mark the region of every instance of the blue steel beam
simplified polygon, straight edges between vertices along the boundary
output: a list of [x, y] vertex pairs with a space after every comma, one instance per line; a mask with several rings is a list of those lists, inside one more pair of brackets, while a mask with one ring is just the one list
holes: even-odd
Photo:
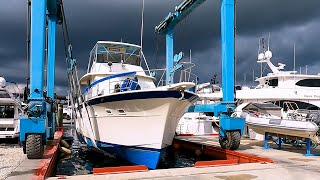
[[31, 35], [30, 33], [31, 40], [30, 45], [31, 43], [30, 62], [30, 95], [29, 99], [40, 100], [44, 99], [43, 98], [44, 73], [44, 65], [45, 43], [45, 39], [46, 17], [46, 0], [33, 0], [31, 4]]
[[162, 20], [158, 26], [156, 26], [155, 31], [157, 33], [166, 34], [178, 24], [187, 16], [199, 6], [207, 0], [185, 0], [179, 5], [175, 7], [175, 12], [173, 13], [169, 13], [167, 17]]
[[166, 36], [166, 85], [170, 83], [174, 83], [173, 77], [171, 76], [171, 72], [173, 68], [173, 62], [174, 48], [173, 44], [174, 42], [173, 37], [174, 31], [174, 27], [178, 24], [188, 15], [195, 9], [200, 5], [206, 1], [207, 0], [185, 0], [179, 5], [175, 7], [175, 12], [173, 13], [170, 12], [160, 23], [159, 25], [155, 27], [155, 32], [158, 33], [165, 34]]
[[[48, 20], [48, 51], [47, 72], [47, 96], [51, 99], [55, 99], [54, 95], [55, 77], [55, 64], [56, 42], [56, 35], [57, 13], [57, 0], [48, 0], [47, 10]], [[49, 102], [47, 110], [48, 127], [46, 133], [47, 133], [46, 137], [53, 137], [55, 132], [56, 126], [56, 120], [55, 122], [56, 117], [54, 112], [52, 111], [53, 107], [52, 109], [53, 104]]]
[[169, 83], [169, 82], [174, 83], [173, 80], [173, 76], [172, 78], [171, 73], [173, 66], [173, 56], [174, 58], [173, 45], [174, 41], [173, 40], [173, 35], [174, 31], [175, 30], [171, 29], [167, 32], [166, 37], [166, 85], [170, 84]]
[[222, 48], [221, 46], [222, 62], [222, 80], [223, 98], [223, 102], [230, 102], [234, 101], [234, 0], [221, 0], [221, 42]]
[[47, 96], [51, 98], [52, 99], [54, 99], [55, 71], [55, 60], [56, 40], [56, 33], [57, 13], [57, 1], [55, 0], [48, 0], [48, 4], [47, 8], [48, 12], [48, 50], [47, 79]]

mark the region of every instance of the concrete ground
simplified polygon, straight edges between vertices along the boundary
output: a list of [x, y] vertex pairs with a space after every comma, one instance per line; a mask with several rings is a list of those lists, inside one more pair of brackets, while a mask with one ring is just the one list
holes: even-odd
[[34, 172], [38, 167], [39, 162], [40, 164], [41, 159], [36, 160], [26, 159], [5, 179], [7, 180], [28, 180], [33, 178]]
[[23, 154], [23, 152], [22, 148], [18, 145], [18, 141], [15, 139], [0, 139], [0, 180], [2, 180], [4, 179], [11, 173], [26, 159], [26, 155]]
[[[291, 145], [283, 146], [285, 148], [281, 150], [274, 149], [266, 150], [263, 149], [263, 142], [254, 140], [242, 139], [239, 151], [242, 152], [269, 158], [275, 161], [275, 163], [251, 163], [235, 165], [199, 168], [190, 167], [185, 168], [154, 170], [142, 172], [102, 175], [93, 175], [67, 176], [63, 178], [76, 180], [79, 179], [109, 179], [113, 180], [124, 179], [161, 179], [170, 180], [176, 179], [180, 180], [197, 179], [210, 180], [214, 179], [225, 180], [263, 180], [268, 179], [275, 180], [279, 179], [283, 180], [318, 179], [320, 176], [320, 157], [316, 156], [311, 157], [307, 157], [303, 155], [305, 151], [304, 147], [292, 147]], [[22, 164], [6, 179], [13, 180], [22, 180], [31, 179], [34, 171], [39, 163], [39, 160], [30, 160], [26, 159]], [[218, 145], [218, 141], [217, 137], [208, 136], [206, 137], [180, 137], [186, 140], [211, 145]], [[320, 154], [320, 150], [317, 149], [312, 152]], [[48, 179], [58, 179], [58, 177], [52, 177]], [[277, 147], [271, 143], [271, 147], [275, 148]]]

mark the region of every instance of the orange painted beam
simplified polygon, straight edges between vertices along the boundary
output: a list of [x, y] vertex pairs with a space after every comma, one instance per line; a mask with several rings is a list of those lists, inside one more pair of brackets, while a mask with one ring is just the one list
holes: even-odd
[[55, 132], [54, 138], [50, 145], [47, 146], [44, 152], [43, 157], [43, 158], [39, 163], [37, 167], [34, 172], [34, 175], [32, 179], [37, 180], [43, 180], [51, 175], [52, 175], [55, 166], [55, 162], [56, 162], [61, 139], [63, 134], [63, 130], [64, 129], [60, 128]]
[[144, 171], [148, 171], [148, 170], [147, 166], [143, 165], [139, 165], [135, 166], [125, 166], [113, 167], [97, 168], [93, 168], [93, 174], [105, 174], [120, 173], [137, 172]]
[[221, 160], [205, 161], [199, 161], [194, 164], [194, 167], [203, 167], [218, 166], [232, 165], [239, 164], [239, 161], [236, 159], [232, 159], [228, 160]]
[[193, 152], [199, 151], [205, 155], [211, 157], [215, 159], [226, 160], [232, 160], [234, 159], [238, 161], [238, 163], [254, 163], [258, 162], [267, 163], [273, 163], [273, 160], [266, 158], [240, 152], [223, 149], [221, 147], [210, 145], [205, 145], [187, 141], [183, 140], [174, 139], [173, 144], [174, 146], [191, 151], [195, 151]]

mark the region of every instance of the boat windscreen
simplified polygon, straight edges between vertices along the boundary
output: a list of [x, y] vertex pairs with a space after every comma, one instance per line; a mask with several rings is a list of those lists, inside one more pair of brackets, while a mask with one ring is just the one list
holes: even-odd
[[4, 90], [0, 90], [0, 98], [11, 98], [9, 94], [5, 91]]
[[98, 43], [96, 47], [97, 62], [100, 63], [106, 63], [111, 62], [116, 63], [120, 63], [122, 62], [126, 64], [139, 65], [141, 60], [140, 53], [141, 50], [140, 47], [132, 46], [124, 44], [101, 43]]
[[14, 106], [12, 105], [0, 105], [0, 118], [14, 118]]

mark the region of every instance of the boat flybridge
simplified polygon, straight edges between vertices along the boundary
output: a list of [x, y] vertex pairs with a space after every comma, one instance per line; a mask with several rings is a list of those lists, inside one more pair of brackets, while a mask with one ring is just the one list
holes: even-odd
[[[144, 56], [140, 46], [121, 42], [98, 41], [90, 53], [90, 57], [87, 72], [80, 80], [81, 85], [86, 86], [82, 93], [83, 102], [77, 108], [81, 110], [77, 114], [76, 127], [77, 131], [88, 145], [107, 152], [112, 153], [133, 163], [146, 165], [151, 169], [156, 168], [160, 155], [167, 146], [171, 145], [178, 122], [188, 107], [192, 105], [198, 98], [196, 94], [187, 90], [195, 86], [195, 82], [189, 82], [181, 77], [179, 83], [171, 83], [165, 86], [156, 86], [156, 71], [150, 70]], [[142, 69], [142, 60], [146, 64], [147, 70]], [[190, 74], [182, 76], [190, 78]], [[163, 81], [159, 80], [159, 84]]]

